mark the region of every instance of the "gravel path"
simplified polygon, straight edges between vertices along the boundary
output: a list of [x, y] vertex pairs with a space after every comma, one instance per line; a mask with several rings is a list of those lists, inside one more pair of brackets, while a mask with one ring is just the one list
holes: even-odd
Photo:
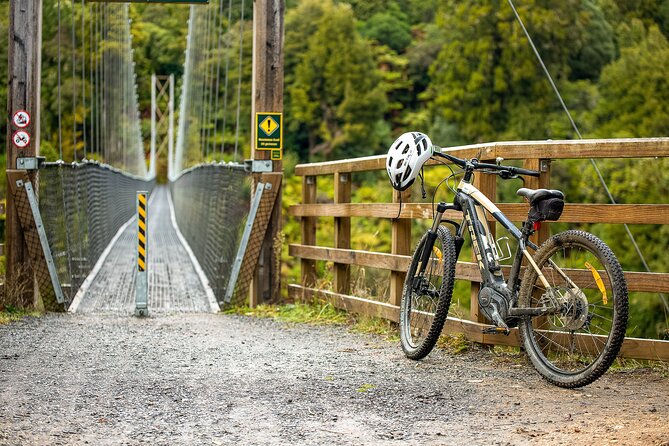
[[113, 316], [67, 314], [49, 315], [0, 327], [0, 445], [137, 445], [262, 444], [352, 445], [365, 444], [394, 445], [596, 444], [669, 445], [669, 379], [649, 370], [609, 373], [594, 384], [579, 390], [562, 390], [543, 382], [523, 359], [477, 351], [455, 356], [437, 351], [421, 362], [405, 360], [398, 345], [370, 335], [353, 334], [343, 327], [290, 326], [269, 320], [207, 314], [191, 314], [143, 319]]

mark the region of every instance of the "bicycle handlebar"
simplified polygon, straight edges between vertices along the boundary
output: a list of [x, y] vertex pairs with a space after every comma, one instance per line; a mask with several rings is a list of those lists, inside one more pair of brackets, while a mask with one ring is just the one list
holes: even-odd
[[435, 146], [435, 155], [446, 159], [461, 167], [466, 169], [469, 164], [474, 170], [487, 169], [498, 171], [500, 176], [503, 178], [511, 178], [516, 175], [523, 175], [536, 177], [540, 177], [540, 172], [511, 166], [504, 166], [495, 164], [483, 163], [474, 158], [475, 159], [468, 160], [456, 157], [450, 154], [442, 153], [440, 148]]

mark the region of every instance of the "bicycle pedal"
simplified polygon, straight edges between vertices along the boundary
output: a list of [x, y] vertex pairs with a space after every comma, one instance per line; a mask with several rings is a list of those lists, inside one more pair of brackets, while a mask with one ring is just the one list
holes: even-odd
[[507, 337], [510, 333], [510, 331], [508, 328], [500, 327], [491, 327], [483, 329], [482, 328], [482, 333], [485, 334], [503, 334]]

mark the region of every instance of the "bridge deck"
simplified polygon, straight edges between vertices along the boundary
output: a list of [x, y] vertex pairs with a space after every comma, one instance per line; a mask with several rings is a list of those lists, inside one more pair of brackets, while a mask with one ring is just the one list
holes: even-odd
[[[217, 311], [211, 303], [186, 249], [179, 239], [171, 217], [167, 187], [161, 186], [155, 189], [149, 203], [148, 264], [148, 275], [149, 291], [148, 302], [150, 314], [161, 314], [191, 312], [206, 312]], [[135, 276], [134, 271], [136, 259], [137, 240], [135, 219], [123, 232], [113, 245], [101, 268], [79, 302], [75, 302], [71, 310], [82, 313], [133, 314], [135, 306]]]

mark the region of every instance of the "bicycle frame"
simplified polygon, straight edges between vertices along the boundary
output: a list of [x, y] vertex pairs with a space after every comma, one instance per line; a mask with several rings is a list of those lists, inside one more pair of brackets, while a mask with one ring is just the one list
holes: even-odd
[[[537, 250], [537, 246], [528, 239], [534, 231], [533, 222], [527, 220], [520, 230], [503, 214], [495, 204], [472, 184], [466, 175], [458, 186], [453, 204], [439, 203], [431, 231], [433, 239], [428, 241], [428, 246], [432, 246], [436, 237], [438, 226], [443, 222], [453, 224], [455, 229], [456, 256], [459, 257], [461, 248], [464, 243], [464, 231], [467, 226], [472, 242], [472, 246], [482, 278], [482, 287], [490, 287], [502, 295], [507, 300], [509, 308], [509, 316], [538, 316], [554, 313], [558, 310], [554, 308], [520, 308], [516, 307], [520, 281], [520, 274], [523, 256], [534, 269], [547, 291], [552, 288], [529, 252], [528, 247]], [[490, 214], [498, 222], [517, 240], [518, 244], [508, 279], [505, 281], [498, 259], [496, 244], [490, 232], [486, 213]], [[460, 224], [443, 218], [443, 214], [448, 210], [462, 211], [464, 218]], [[430, 249], [423, 251], [420, 273], [424, 273], [430, 257]], [[550, 262], [559, 274], [571, 282], [558, 266]]]

